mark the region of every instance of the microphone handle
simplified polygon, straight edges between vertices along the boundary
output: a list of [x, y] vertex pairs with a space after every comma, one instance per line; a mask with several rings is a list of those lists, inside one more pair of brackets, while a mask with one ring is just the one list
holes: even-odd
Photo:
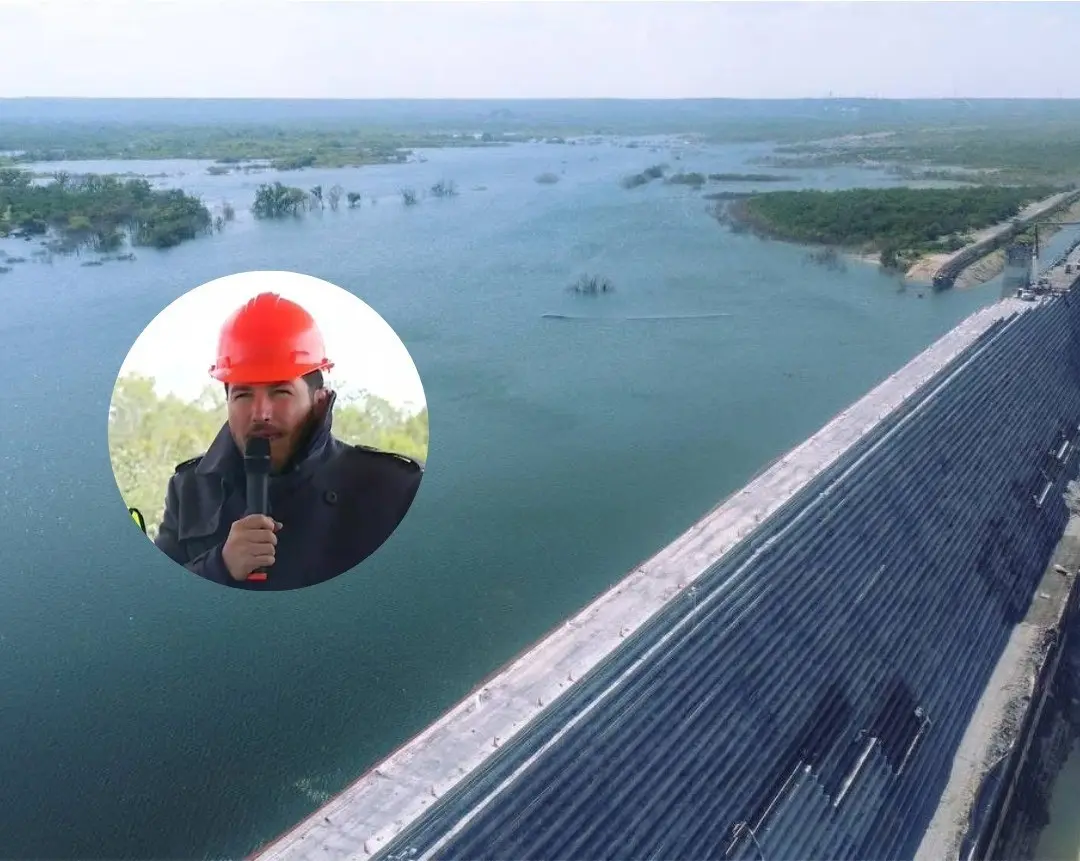
[[258, 514], [269, 514], [268, 477], [264, 474], [249, 474], [246, 477], [247, 515]]
[[[269, 514], [268, 477], [264, 474], [254, 474], [248, 473], [246, 477], [247, 491], [247, 515], [258, 514]], [[261, 582], [267, 580], [267, 573], [260, 571], [254, 571], [245, 579], [249, 581]]]

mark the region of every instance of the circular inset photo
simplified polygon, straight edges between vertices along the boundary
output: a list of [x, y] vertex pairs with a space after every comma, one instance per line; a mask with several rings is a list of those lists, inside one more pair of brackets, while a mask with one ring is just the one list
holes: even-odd
[[163, 553], [190, 572], [224, 586], [258, 591], [298, 589], [324, 582], [358, 566], [390, 537], [412, 504], [423, 475], [428, 445], [428, 416], [422, 383], [407, 349], [389, 325], [363, 301], [337, 286], [310, 276], [281, 270], [240, 273], [203, 284], [173, 302], [147, 326], [126, 356], [114, 388], [109, 415], [109, 450], [118, 489], [135, 523]]

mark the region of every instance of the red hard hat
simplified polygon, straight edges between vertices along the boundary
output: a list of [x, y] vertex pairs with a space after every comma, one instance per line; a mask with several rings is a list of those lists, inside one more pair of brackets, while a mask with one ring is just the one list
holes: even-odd
[[274, 293], [262, 293], [250, 300], [230, 316], [222, 327], [219, 338], [217, 362], [210, 369], [211, 376], [218, 381], [231, 384], [261, 384], [295, 379], [317, 370], [327, 370], [333, 367], [326, 355], [323, 337], [311, 315], [299, 305]]

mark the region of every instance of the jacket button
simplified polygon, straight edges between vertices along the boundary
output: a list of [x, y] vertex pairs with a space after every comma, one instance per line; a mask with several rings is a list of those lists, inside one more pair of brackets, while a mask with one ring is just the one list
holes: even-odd
[[332, 505], [336, 504], [338, 497], [335, 491], [327, 491], [324, 496], [325, 501], [329, 504]]

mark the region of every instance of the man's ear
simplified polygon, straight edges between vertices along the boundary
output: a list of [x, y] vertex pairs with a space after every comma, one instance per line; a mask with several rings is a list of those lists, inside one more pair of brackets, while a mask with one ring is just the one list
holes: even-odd
[[330, 391], [325, 388], [320, 388], [314, 392], [314, 406], [321, 408], [328, 402]]

